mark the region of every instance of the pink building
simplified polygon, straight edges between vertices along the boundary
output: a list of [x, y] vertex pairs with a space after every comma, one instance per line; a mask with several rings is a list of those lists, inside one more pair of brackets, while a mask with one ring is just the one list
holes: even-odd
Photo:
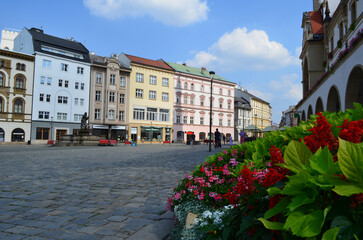
[[[195, 141], [203, 141], [208, 139], [210, 120], [210, 96], [211, 78], [209, 72], [204, 68], [200, 69], [183, 65], [167, 62], [167, 64], [175, 70], [174, 81], [174, 100], [173, 139], [176, 142], [192, 141], [193, 136]], [[212, 133], [218, 128], [221, 133], [225, 135], [227, 140], [234, 135], [234, 88], [236, 84], [216, 75], [213, 79], [212, 116]]]

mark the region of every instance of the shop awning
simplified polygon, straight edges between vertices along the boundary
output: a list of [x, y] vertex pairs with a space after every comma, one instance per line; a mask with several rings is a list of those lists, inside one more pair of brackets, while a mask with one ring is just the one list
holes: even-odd
[[190, 135], [194, 135], [194, 132], [190, 131], [189, 131], [185, 134]]

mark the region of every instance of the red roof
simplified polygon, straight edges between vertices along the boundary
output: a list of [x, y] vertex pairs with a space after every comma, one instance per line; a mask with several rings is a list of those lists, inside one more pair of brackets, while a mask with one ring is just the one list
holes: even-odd
[[321, 12], [319, 11], [311, 11], [313, 12], [309, 12], [311, 21], [312, 30], [313, 34], [323, 34], [324, 32], [322, 21], [322, 19]]
[[174, 71], [173, 70], [169, 65], [168, 65], [164, 62], [163, 61], [159, 61], [143, 58], [126, 54], [125, 54], [133, 63], [137, 63], [154, 67], [161, 68]]

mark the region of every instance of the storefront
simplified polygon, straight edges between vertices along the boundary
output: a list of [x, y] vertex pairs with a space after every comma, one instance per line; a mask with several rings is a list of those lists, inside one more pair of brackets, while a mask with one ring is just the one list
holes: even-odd
[[126, 134], [126, 126], [120, 126], [102, 125], [93, 125], [92, 130], [92, 135], [100, 136], [102, 138], [110, 139], [120, 141], [118, 142], [122, 142], [125, 141], [127, 137]]
[[130, 127], [130, 131], [131, 137], [130, 135], [130, 140], [140, 142], [142, 143], [147, 142], [157, 142], [161, 143], [164, 141], [170, 141], [172, 132], [172, 128], [167, 126], [148, 126], [142, 125], [138, 127], [134, 126]]

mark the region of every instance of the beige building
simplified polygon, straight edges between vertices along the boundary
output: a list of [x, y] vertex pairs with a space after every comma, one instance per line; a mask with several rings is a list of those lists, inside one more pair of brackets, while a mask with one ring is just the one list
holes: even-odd
[[97, 135], [109, 139], [115, 139], [121, 141], [125, 141], [127, 133], [129, 113], [127, 105], [129, 101], [128, 91], [131, 69], [122, 65], [118, 60], [117, 55], [113, 55], [110, 57], [103, 57], [95, 55], [92, 52], [90, 56], [91, 62], [90, 99], [89, 119], [90, 127], [93, 135]]
[[251, 98], [251, 102], [250, 102], [252, 110], [251, 111], [252, 115], [251, 116], [252, 125], [253, 124], [256, 126], [261, 130], [267, 127], [272, 125], [271, 118], [271, 107], [269, 103], [257, 97], [252, 95]]
[[139, 142], [161, 142], [167, 140], [171, 140], [173, 123], [173, 84], [174, 70], [162, 61], [157, 61], [130, 55], [122, 53], [118, 58], [123, 65], [132, 68], [128, 90], [129, 94], [128, 108], [130, 113], [128, 116], [129, 125], [127, 139]]
[[32, 97], [33, 88], [34, 56], [7, 50], [0, 50], [0, 143], [5, 142], [26, 142], [30, 140], [31, 132]]

